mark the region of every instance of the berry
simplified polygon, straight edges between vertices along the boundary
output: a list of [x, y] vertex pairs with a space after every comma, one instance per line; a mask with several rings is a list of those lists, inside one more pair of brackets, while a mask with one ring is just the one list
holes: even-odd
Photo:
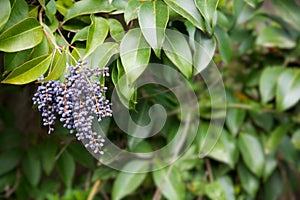
[[101, 136], [94, 132], [92, 126], [95, 119], [99, 122], [105, 117], [112, 117], [112, 111], [110, 107], [110, 102], [103, 95], [108, 90], [105, 86], [100, 84], [100, 79], [101, 75], [105, 77], [109, 76], [108, 68], [100, 69], [89, 69], [86, 64], [79, 61], [76, 66], [68, 66], [68, 72], [65, 76], [64, 82], [54, 81], [42, 82], [33, 97], [33, 103], [38, 105], [38, 109], [41, 113], [44, 126], [48, 126], [49, 134], [54, 131], [54, 127], [56, 116], [59, 116], [62, 123], [65, 128], [69, 129], [70, 133], [76, 132], [76, 136], [78, 140], [87, 140], [85, 147], [90, 149], [95, 153], [103, 154], [102, 148], [104, 140]]

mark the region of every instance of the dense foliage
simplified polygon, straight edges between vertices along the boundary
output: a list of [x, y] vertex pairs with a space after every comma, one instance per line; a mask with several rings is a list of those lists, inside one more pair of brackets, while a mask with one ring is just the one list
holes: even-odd
[[[267, 199], [294, 199], [299, 197], [300, 177], [299, 171], [300, 129], [299, 101], [300, 93], [300, 4], [293, 0], [177, 0], [40, 0], [0, 0], [0, 59], [1, 63], [0, 108], [0, 184], [1, 198], [12, 199], [152, 199]], [[129, 109], [133, 119], [141, 124], [149, 123], [148, 111], [151, 106], [158, 103], [162, 104], [167, 112], [168, 117], [165, 125], [158, 135], [149, 139], [142, 140], [125, 134], [115, 122], [109, 119], [102, 124], [107, 130], [107, 137], [118, 146], [132, 152], [150, 152], [163, 147], [174, 138], [183, 114], [179, 112], [179, 103], [171, 92], [157, 85], [146, 85], [133, 92], [128, 86], [135, 83], [149, 63], [161, 63], [172, 67], [184, 76], [197, 96], [200, 107], [200, 128], [192, 127], [198, 134], [183, 156], [173, 164], [156, 171], [136, 174], [119, 171], [106, 166], [97, 161], [58, 119], [53, 134], [49, 135], [47, 128], [42, 128], [42, 119], [32, 106], [31, 98], [38, 87], [37, 81], [59, 85], [63, 83], [69, 72], [68, 66], [75, 66], [79, 59], [87, 62], [90, 68], [102, 69], [107, 66], [111, 75], [105, 79], [92, 79], [105, 90], [93, 92], [101, 96], [107, 90], [106, 98], [110, 98], [114, 87], [124, 105]], [[215, 62], [223, 78], [227, 100], [217, 105], [220, 110], [227, 108], [225, 124], [217, 143], [207, 156], [199, 158], [203, 136], [209, 127], [209, 119], [219, 119], [218, 113], [211, 114], [211, 98], [206, 91], [201, 74], [211, 61]], [[136, 163], [128, 163], [123, 169], [144, 167]], [[136, 135], [144, 133], [128, 127], [128, 131]], [[136, 73], [129, 73], [138, 65], [143, 68]], [[125, 83], [118, 84], [124, 74], [128, 76]], [[173, 78], [162, 70], [161, 74], [167, 79]], [[86, 87], [93, 91], [98, 87]], [[50, 121], [56, 117], [51, 115]]]

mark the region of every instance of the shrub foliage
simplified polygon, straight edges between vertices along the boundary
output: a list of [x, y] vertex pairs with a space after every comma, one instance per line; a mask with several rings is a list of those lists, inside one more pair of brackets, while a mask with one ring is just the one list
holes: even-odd
[[[299, 196], [300, 178], [299, 172], [300, 126], [299, 104], [300, 92], [300, 4], [293, 0], [128, 0], [0, 0], [0, 53], [1, 57], [0, 140], [0, 184], [1, 198], [14, 199], [141, 199], [267, 199], [294, 199]], [[202, 139], [197, 137], [187, 152], [171, 166], [157, 171], [140, 174], [132, 174], [115, 170], [98, 163], [74, 137], [57, 122], [54, 134], [48, 137], [46, 129], [39, 128], [41, 121], [35, 113], [33, 118], [21, 113], [33, 113], [30, 100], [36, 86], [34, 82], [43, 75], [45, 81], [61, 79], [65, 74], [67, 63], [75, 66], [78, 60], [88, 61], [90, 65], [109, 68], [112, 80], [106, 79], [105, 83], [110, 94], [122, 75], [134, 69], [137, 63], [145, 66], [152, 61], [172, 66], [187, 78], [198, 97], [201, 110], [199, 136], [209, 127], [208, 118], [218, 116], [211, 116], [210, 99], [206, 94], [199, 73], [212, 61], [216, 63], [222, 76], [226, 90], [227, 102], [220, 103], [220, 108], [227, 108], [226, 121], [220, 138], [210, 153], [204, 158], [199, 158], [199, 141]], [[158, 103], [163, 104], [168, 113], [168, 120], [160, 135], [149, 140], [138, 140], [123, 133], [113, 121], [107, 128], [109, 138], [121, 147], [134, 152], [148, 152], [166, 145], [175, 136], [181, 116], [178, 112], [179, 104], [170, 92], [164, 92], [163, 88], [149, 85], [141, 88], [133, 94], [127, 91], [126, 84], [121, 84], [116, 88], [119, 96], [130, 102], [128, 106], [135, 120], [144, 123], [148, 120], [145, 114], [151, 105]], [[162, 49], [163, 45], [169, 45], [176, 52], [185, 52], [187, 56], [183, 58]], [[25, 108], [10, 104], [9, 100], [17, 96], [21, 99], [12, 103], [27, 102]], [[175, 30], [187, 36], [190, 40], [181, 36], [172, 37], [169, 30]], [[133, 82], [139, 77], [140, 73], [129, 74], [128, 82]], [[25, 91], [25, 100], [20, 96]], [[29, 84], [26, 86], [10, 86]]]

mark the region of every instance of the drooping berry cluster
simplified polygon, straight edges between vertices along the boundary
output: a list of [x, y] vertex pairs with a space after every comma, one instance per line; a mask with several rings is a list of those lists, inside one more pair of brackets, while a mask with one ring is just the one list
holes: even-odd
[[96, 153], [103, 154], [102, 148], [104, 140], [101, 136], [94, 132], [92, 126], [96, 118], [99, 123], [104, 117], [112, 116], [112, 111], [110, 107], [110, 102], [106, 99], [104, 95], [107, 89], [105, 86], [100, 83], [100, 76], [104, 77], [109, 76], [108, 70], [107, 68], [101, 69], [90, 69], [83, 63], [79, 61], [76, 66], [68, 66], [68, 72], [65, 76], [64, 82], [54, 81], [42, 82], [33, 97], [33, 103], [38, 105], [38, 109], [42, 114], [43, 125], [49, 127], [49, 133], [53, 132], [56, 116], [59, 116], [64, 127], [70, 130], [70, 134], [76, 132], [76, 136], [78, 140], [87, 141], [85, 146]]

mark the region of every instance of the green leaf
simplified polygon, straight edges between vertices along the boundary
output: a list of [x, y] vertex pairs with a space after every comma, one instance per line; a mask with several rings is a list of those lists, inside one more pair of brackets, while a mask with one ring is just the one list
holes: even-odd
[[86, 51], [86, 55], [84, 56], [87, 56], [93, 52], [97, 47], [103, 43], [108, 34], [109, 29], [109, 25], [106, 19], [105, 19], [101, 17], [96, 17], [92, 16], [91, 19], [92, 19], [92, 23], [90, 27], [89, 27], [87, 40]]
[[64, 22], [73, 18], [81, 15], [85, 15], [95, 13], [108, 13], [114, 10], [114, 8], [112, 5], [111, 6], [107, 0], [83, 0], [85, 1], [80, 1], [76, 2], [73, 6], [68, 9], [66, 14], [64, 18]]
[[93, 66], [91, 67], [96, 67], [100, 68], [100, 69], [104, 67], [108, 64], [110, 60], [115, 54], [119, 53], [119, 46], [117, 43], [113, 42], [105, 42], [97, 47], [93, 53], [91, 54], [85, 59], [88, 63], [88, 65]]
[[218, 180], [221, 185], [222, 186], [225, 193], [226, 197], [227, 200], [235, 200], [235, 196], [234, 185], [231, 178], [230, 177], [226, 175], [226, 176], [219, 177]]
[[299, 25], [300, 23], [300, 17], [299, 8], [300, 10], [299, 4], [297, 4], [295, 0], [271, 0], [272, 4], [275, 8], [276, 10], [283, 19], [288, 22], [295, 28], [299, 31], [300, 29]]
[[54, 141], [50, 140], [45, 140], [40, 147], [41, 148], [40, 152], [41, 154], [41, 158], [43, 170], [44, 170], [46, 175], [50, 175], [56, 162], [56, 157], [55, 159], [57, 152], [58, 148], [56, 143]]
[[276, 106], [278, 111], [282, 111], [290, 108], [296, 104], [299, 101], [300, 97], [300, 92], [299, 94], [300, 86], [300, 70], [292, 69], [288, 69], [283, 72], [279, 77], [277, 82], [276, 99]]
[[60, 78], [63, 74], [66, 68], [67, 60], [66, 56], [66, 52], [64, 51], [61, 53], [60, 53], [57, 51], [56, 51], [53, 59], [52, 64], [50, 67], [51, 70], [48, 76], [44, 79], [42, 81], [56, 80]]
[[222, 189], [222, 185], [218, 182], [217, 181], [210, 183], [206, 185], [205, 186], [205, 194], [211, 199], [226, 200], [226, 194], [223, 188]]
[[274, 115], [271, 113], [265, 112], [251, 111], [253, 110], [249, 111], [250, 116], [254, 123], [256, 125], [261, 128], [267, 132], [271, 131], [272, 127], [273, 127], [274, 119]]
[[35, 46], [41, 42], [43, 38], [43, 34], [42, 29], [37, 20], [33, 18], [28, 18], [11, 27], [0, 35], [0, 49], [1, 51], [10, 52], [14, 52], [23, 50], [31, 48]]
[[232, 168], [234, 168], [236, 162], [238, 157], [238, 152], [235, 138], [227, 132], [224, 129], [223, 132], [221, 134], [219, 139], [215, 145], [209, 153], [208, 156], [219, 161], [223, 162], [227, 164]]
[[193, 69], [192, 68], [192, 57], [191, 50], [188, 43], [183, 35], [177, 31], [167, 30], [166, 32], [166, 36], [165, 41], [163, 45], [163, 49], [168, 58], [172, 61], [177, 68], [187, 77], [191, 77]]
[[155, 50], [160, 50], [163, 44], [165, 37], [165, 31], [169, 18], [169, 12], [168, 8], [165, 4], [165, 3], [159, 0], [160, 1], [155, 1], [147, 2], [143, 3], [138, 13], [138, 18], [140, 27], [145, 38], [149, 45]]
[[[112, 200], [117, 200], [121, 199], [134, 191], [141, 185], [145, 178], [147, 174], [148, 173], [138, 173], [142, 171], [147, 170], [148, 164], [147, 162], [143, 161], [131, 161], [122, 168], [122, 170], [118, 175], [114, 183], [112, 191]], [[133, 173], [127, 173], [128, 170], [132, 171], [136, 171], [137, 173]]]
[[290, 36], [282, 29], [272, 26], [267, 26], [261, 31], [260, 31], [257, 37], [256, 42], [257, 45], [265, 47], [276, 47], [284, 49], [291, 49], [295, 47], [296, 45], [295, 39], [294, 41]]
[[8, 0], [4, 0], [0, 1], [0, 32], [8, 20], [11, 12], [11, 8], [10, 1]]
[[125, 9], [124, 15], [124, 19], [127, 24], [132, 20], [137, 18], [138, 16], [138, 9], [140, 8], [141, 4], [141, 2], [137, 0], [129, 0]]
[[264, 195], [265, 196], [261, 197], [267, 200], [276, 200], [280, 199], [283, 195], [286, 187], [288, 187], [282, 177], [282, 176], [281, 172], [277, 171], [276, 172], [272, 174], [272, 175], [264, 185]]
[[293, 144], [296, 149], [300, 149], [300, 129], [297, 129], [293, 134], [292, 139], [291, 140]]
[[203, 31], [205, 30], [205, 27], [204, 22], [200, 13], [197, 9], [194, 1], [192, 0], [164, 0], [168, 6], [183, 17], [185, 18], [193, 24], [198, 28]]
[[133, 83], [142, 73], [146, 68], [150, 58], [151, 51], [150, 47], [143, 36], [141, 30], [139, 29], [131, 29], [123, 38], [120, 45], [120, 55], [122, 63], [124, 67], [125, 72], [128, 76], [129, 83]]
[[124, 36], [125, 35], [123, 26], [122, 25], [118, 20], [111, 18], [110, 18], [106, 21], [108, 21], [110, 31], [110, 35], [116, 42], [120, 42]]
[[4, 58], [4, 66], [5, 74], [10, 71], [14, 69], [28, 60], [29, 56], [30, 55], [32, 51], [31, 49], [26, 49], [28, 50], [25, 50], [13, 53], [5, 53]]
[[254, 16], [257, 9], [254, 8], [250, 6], [245, 2], [242, 0], [234, 0], [234, 4], [233, 2], [234, 7], [233, 12], [234, 10], [234, 17], [236, 21], [236, 25], [244, 23], [249, 20]]
[[85, 167], [90, 168], [88, 169], [93, 169], [95, 166], [94, 162], [94, 158], [92, 156], [81, 143], [72, 143], [68, 148], [67, 150], [72, 156], [75, 160], [75, 161], [79, 163]]
[[1, 162], [0, 169], [0, 176], [1, 176], [6, 173], [10, 171], [15, 168], [18, 164], [20, 160], [21, 156], [21, 152], [19, 150], [15, 149], [11, 150], [4, 152], [0, 154], [0, 164]]
[[51, 24], [56, 20], [55, 13], [56, 15], [56, 4], [54, 0], [50, 0], [47, 4], [45, 8], [46, 8], [45, 11], [46, 15], [49, 20]]
[[33, 48], [32, 53], [33, 54], [31, 54], [29, 59], [35, 58], [41, 56], [45, 55], [49, 53], [49, 48], [48, 41], [46, 36], [43, 36], [42, 42], [38, 44], [38, 45]]
[[166, 198], [172, 200], [178, 200], [185, 199], [185, 186], [183, 180], [182, 182], [181, 174], [175, 166], [171, 166], [171, 168], [164, 168], [153, 172], [153, 176], [155, 184]]
[[4, 27], [2, 31], [4, 31], [11, 27], [12, 26], [25, 19], [29, 17], [28, 6], [27, 2], [24, 0], [11, 0], [11, 9], [10, 16]]
[[249, 170], [253, 172], [256, 176], [261, 177], [263, 173], [265, 161], [264, 154], [262, 146], [258, 137], [247, 133], [242, 133], [239, 135], [238, 142], [240, 151], [243, 159], [245, 163]]
[[217, 20], [216, 19], [217, 14], [216, 12], [219, 0], [195, 0], [196, 5], [199, 10], [206, 21], [211, 25], [213, 25], [213, 21]]
[[[236, 136], [238, 133], [241, 126], [244, 122], [246, 115], [246, 111], [243, 109], [232, 108], [228, 108], [227, 111], [226, 116], [226, 120], [225, 122], [227, 127], [232, 135]], [[226, 96], [230, 106], [230, 103], [237, 103], [239, 102], [236, 98], [233, 92], [229, 91], [227, 91]]]
[[46, 55], [44, 56], [38, 57], [26, 62], [17, 68], [12, 71], [2, 82], [3, 83], [16, 84], [16, 85], [25, 84], [33, 81], [36, 80], [47, 71], [51, 61], [51, 55]]
[[97, 180], [105, 180], [113, 178], [115, 178], [118, 173], [117, 171], [111, 168], [104, 165], [101, 165], [101, 166], [93, 171], [92, 182], [96, 181]]
[[227, 109], [226, 118], [226, 125], [232, 135], [233, 134], [235, 136], [237, 135], [239, 130], [241, 126], [244, 122], [246, 114], [246, 111], [242, 109], [233, 108], [229, 108]]
[[27, 179], [31, 185], [31, 186], [36, 187], [38, 184], [40, 180], [41, 176], [41, 163], [36, 153], [36, 151], [37, 149], [30, 148], [27, 152], [22, 163], [23, 171], [24, 174]]
[[197, 30], [195, 33], [195, 47], [193, 57], [194, 65], [195, 69], [194, 74], [195, 75], [199, 73], [207, 67], [212, 60], [213, 56], [215, 52], [216, 46], [216, 42], [215, 38], [204, 35], [201, 31]]
[[282, 139], [288, 132], [290, 128], [290, 126], [288, 123], [287, 125], [283, 125], [276, 127], [276, 129], [271, 132], [269, 137], [268, 138], [266, 142], [265, 148], [267, 153], [275, 151], [278, 147]]
[[79, 30], [74, 36], [71, 42], [72, 45], [75, 41], [83, 41], [87, 40], [88, 36], [88, 32], [89, 28], [88, 26], [84, 28]]
[[284, 70], [286, 68], [280, 67], [268, 67], [264, 69], [261, 75], [259, 85], [259, 90], [261, 97], [263, 103], [266, 103], [275, 97], [276, 85], [277, 80], [279, 76]]
[[277, 166], [277, 161], [276, 154], [267, 154], [265, 157], [265, 166], [263, 176], [263, 181], [266, 182], [272, 173], [273, 173]]
[[58, 11], [59, 12], [64, 16], [66, 15], [68, 8], [69, 8], [74, 4], [72, 0], [57, 0], [56, 3], [56, 7]]
[[255, 198], [257, 191], [258, 193], [259, 185], [259, 179], [256, 177], [250, 172], [247, 169], [243, 164], [239, 164], [238, 167], [237, 172], [238, 170], [238, 176], [240, 179], [242, 187], [252, 198]]
[[263, 0], [244, 0], [247, 4], [254, 8], [256, 8], [259, 4], [263, 2]]
[[232, 55], [232, 43], [231, 39], [227, 33], [221, 28], [217, 26], [215, 31], [215, 35], [218, 42], [218, 46], [222, 59], [225, 63], [229, 63], [231, 59]]
[[72, 182], [75, 172], [75, 163], [73, 157], [66, 151], [65, 150], [59, 159], [58, 158], [57, 165], [58, 171], [63, 181], [67, 188], [70, 188], [72, 184]]

